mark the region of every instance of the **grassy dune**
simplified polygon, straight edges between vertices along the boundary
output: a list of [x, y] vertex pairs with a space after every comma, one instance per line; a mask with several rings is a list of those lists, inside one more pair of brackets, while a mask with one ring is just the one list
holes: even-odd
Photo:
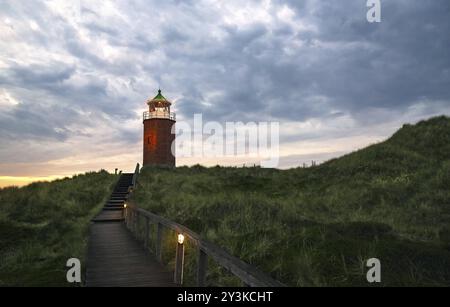
[[[374, 257], [380, 258], [382, 265], [382, 286], [449, 286], [450, 280], [450, 118], [439, 117], [413, 125], [406, 125], [388, 140], [315, 167], [304, 169], [279, 170], [255, 168], [206, 168], [199, 166], [172, 169], [144, 167], [134, 197], [139, 205], [187, 226], [229, 250], [233, 254], [269, 273], [274, 277], [292, 286], [367, 286], [365, 260]], [[236, 282], [214, 268], [209, 276], [209, 285], [222, 285]], [[191, 257], [187, 262], [192, 268], [196, 257]]]
[[117, 177], [103, 171], [89, 173], [47, 183], [36, 183], [20, 188], [15, 187], [0, 189], [0, 286], [69, 286], [66, 280], [66, 260], [73, 257], [78, 258], [83, 262], [86, 250], [87, 234], [87, 229], [90, 219], [100, 208], [110, 193]]
[[[200, 233], [203, 237], [224, 247], [233, 254], [258, 267], [290, 286], [367, 286], [365, 260], [374, 257], [380, 258], [382, 265], [382, 286], [450, 286], [450, 118], [439, 117], [413, 125], [406, 125], [388, 140], [315, 167], [284, 170], [253, 168], [206, 168], [199, 166], [172, 169], [147, 167], [143, 169], [134, 196], [140, 206], [179, 222]], [[0, 286], [67, 286], [65, 279], [67, 258], [85, 258], [88, 221], [100, 208], [110, 193], [117, 177], [101, 171], [47, 183], [35, 183], [25, 187], [0, 189]], [[237, 281], [210, 261], [209, 285], [238, 285]], [[194, 279], [195, 250], [187, 243], [186, 280], [189, 285]], [[166, 262], [173, 262], [173, 247], [176, 237], [172, 234], [163, 255]]]

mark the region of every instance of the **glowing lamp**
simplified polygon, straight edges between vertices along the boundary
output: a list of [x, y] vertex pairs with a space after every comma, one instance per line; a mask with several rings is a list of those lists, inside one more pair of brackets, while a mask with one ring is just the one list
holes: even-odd
[[178, 234], [178, 242], [179, 244], [183, 244], [184, 242], [184, 235], [182, 234]]

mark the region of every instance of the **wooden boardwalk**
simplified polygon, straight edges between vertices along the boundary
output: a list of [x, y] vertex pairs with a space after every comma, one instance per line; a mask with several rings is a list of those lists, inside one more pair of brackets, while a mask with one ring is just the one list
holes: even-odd
[[128, 188], [131, 184], [131, 179], [133, 174], [123, 174], [120, 179], [110, 199], [101, 212], [94, 218], [90, 227], [90, 231], [87, 260], [86, 277], [86, 287], [160, 287], [175, 286], [173, 279], [173, 275], [169, 272], [154, 258], [147, 252], [126, 227], [123, 221], [123, 206], [126, 199]]

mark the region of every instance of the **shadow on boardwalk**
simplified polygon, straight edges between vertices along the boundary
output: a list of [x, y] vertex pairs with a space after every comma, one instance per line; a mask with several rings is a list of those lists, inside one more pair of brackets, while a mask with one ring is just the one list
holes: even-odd
[[123, 205], [131, 182], [132, 174], [123, 174], [120, 179], [113, 192], [110, 199], [101, 212], [94, 219], [90, 227], [90, 231], [87, 260], [86, 277], [86, 287], [161, 287], [176, 286], [173, 281], [173, 275], [169, 272], [148, 253], [143, 248], [127, 229], [123, 221]]

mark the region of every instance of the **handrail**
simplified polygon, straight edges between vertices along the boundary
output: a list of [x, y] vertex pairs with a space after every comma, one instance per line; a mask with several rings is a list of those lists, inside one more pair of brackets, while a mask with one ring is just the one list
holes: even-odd
[[137, 163], [133, 176], [132, 180], [132, 184], [133, 190], [136, 186], [137, 178], [139, 174], [140, 170], [140, 165], [141, 164]]
[[[148, 248], [149, 230], [149, 224], [152, 223], [158, 226], [157, 232], [156, 253], [157, 258], [161, 261], [162, 227], [164, 226], [182, 235], [193, 242], [198, 247], [197, 282], [197, 286], [204, 286], [205, 282], [207, 266], [207, 257], [209, 256], [215, 260], [218, 264], [228, 270], [242, 281], [245, 285], [253, 287], [284, 287], [285, 285], [261, 272], [256, 268], [234, 256], [231, 255], [218, 246], [201, 238], [198, 234], [186, 227], [173, 221], [137, 207], [132, 201], [128, 201], [125, 210], [125, 221], [128, 227], [137, 232], [137, 221], [139, 216], [143, 216], [146, 220], [145, 229], [144, 246]], [[175, 281], [181, 284], [183, 279], [177, 280], [177, 276], [182, 276], [183, 264], [181, 259], [181, 268], [176, 264], [175, 273]], [[184, 248], [182, 248], [182, 255], [178, 255], [179, 248], [177, 248], [177, 258], [184, 259]], [[181, 273], [176, 271], [181, 269]]]
[[146, 120], [155, 118], [156, 119], [165, 119], [176, 120], [176, 114], [172, 112], [153, 112], [145, 111], [147, 112], [143, 112], [143, 118], [144, 122]]

